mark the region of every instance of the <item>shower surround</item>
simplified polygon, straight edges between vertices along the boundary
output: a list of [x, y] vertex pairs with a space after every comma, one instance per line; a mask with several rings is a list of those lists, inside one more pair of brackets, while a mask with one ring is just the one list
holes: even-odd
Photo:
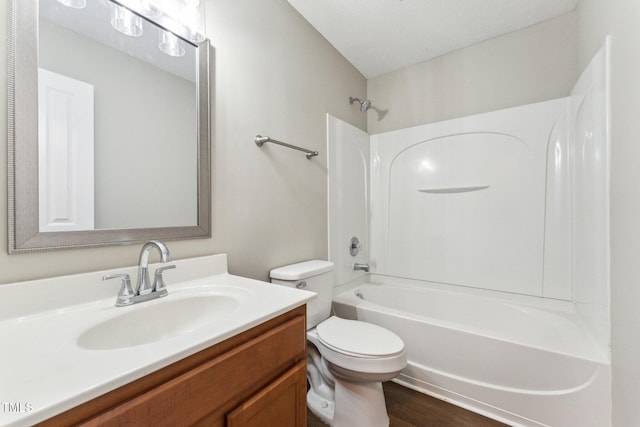
[[[334, 307], [338, 315], [374, 322], [393, 330], [406, 341], [409, 364], [399, 382], [517, 426], [610, 426], [610, 414], [608, 177], [609, 171], [608, 50], [605, 45], [589, 64], [569, 97], [565, 98], [369, 136], [345, 123], [328, 116], [329, 184], [329, 257], [337, 265], [337, 284]], [[348, 243], [353, 235], [361, 239], [361, 252], [354, 258], [350, 256]], [[351, 269], [354, 262], [369, 262], [373, 274], [366, 276]]]

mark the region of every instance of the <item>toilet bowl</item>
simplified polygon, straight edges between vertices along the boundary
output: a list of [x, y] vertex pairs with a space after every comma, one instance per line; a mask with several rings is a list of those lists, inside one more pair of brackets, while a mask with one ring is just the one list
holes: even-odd
[[308, 342], [307, 357], [307, 375], [310, 386], [307, 396], [307, 404], [311, 411], [329, 425], [339, 427], [387, 427], [389, 423], [381, 382], [392, 379], [402, 371], [407, 363], [402, 340], [389, 330], [369, 323], [330, 316], [331, 299], [333, 288], [333, 263], [318, 260], [299, 263], [271, 270], [272, 283], [300, 288], [317, 292], [318, 296], [307, 305], [307, 338]]

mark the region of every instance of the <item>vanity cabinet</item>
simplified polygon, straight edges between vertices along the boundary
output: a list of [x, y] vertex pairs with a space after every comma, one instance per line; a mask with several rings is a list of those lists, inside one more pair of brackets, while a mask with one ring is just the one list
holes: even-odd
[[306, 426], [306, 333], [305, 306], [301, 306], [253, 328], [106, 394], [43, 422], [42, 426], [76, 425], [89, 426], [134, 425], [177, 426], [189, 425], [229, 427], [250, 426], [269, 427]]

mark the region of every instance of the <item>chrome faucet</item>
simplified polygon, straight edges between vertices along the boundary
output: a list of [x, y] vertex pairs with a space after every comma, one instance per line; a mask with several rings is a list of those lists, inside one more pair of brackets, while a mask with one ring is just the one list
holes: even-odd
[[156, 248], [160, 253], [162, 263], [171, 262], [171, 257], [168, 248], [163, 242], [157, 240], [153, 240], [144, 244], [141, 250], [139, 259], [137, 283], [135, 291], [136, 295], [146, 295], [156, 290], [154, 289], [158, 278], [157, 275], [152, 288], [150, 281], [148, 267], [148, 260], [151, 249]]
[[122, 278], [122, 285], [117, 297], [116, 306], [125, 306], [158, 298], [169, 295], [162, 274], [165, 270], [176, 268], [175, 264], [157, 268], [154, 275], [154, 281], [152, 285], [149, 278], [148, 263], [149, 255], [152, 249], [156, 248], [160, 253], [162, 263], [171, 262], [171, 257], [168, 248], [162, 241], [153, 240], [144, 244], [141, 250], [139, 259], [137, 283], [134, 291], [132, 288], [129, 274], [116, 274], [103, 276], [103, 281], [118, 278]]
[[361, 270], [367, 272], [369, 272], [369, 264], [367, 263], [354, 263], [353, 265], [353, 269], [354, 271]]

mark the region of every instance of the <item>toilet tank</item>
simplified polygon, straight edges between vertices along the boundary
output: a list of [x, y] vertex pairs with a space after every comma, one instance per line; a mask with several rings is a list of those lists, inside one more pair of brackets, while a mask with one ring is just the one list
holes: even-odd
[[272, 283], [311, 291], [317, 293], [317, 297], [307, 303], [307, 328], [310, 329], [329, 317], [331, 308], [334, 282], [334, 263], [322, 260], [310, 260], [281, 267], [271, 270], [270, 275]]

